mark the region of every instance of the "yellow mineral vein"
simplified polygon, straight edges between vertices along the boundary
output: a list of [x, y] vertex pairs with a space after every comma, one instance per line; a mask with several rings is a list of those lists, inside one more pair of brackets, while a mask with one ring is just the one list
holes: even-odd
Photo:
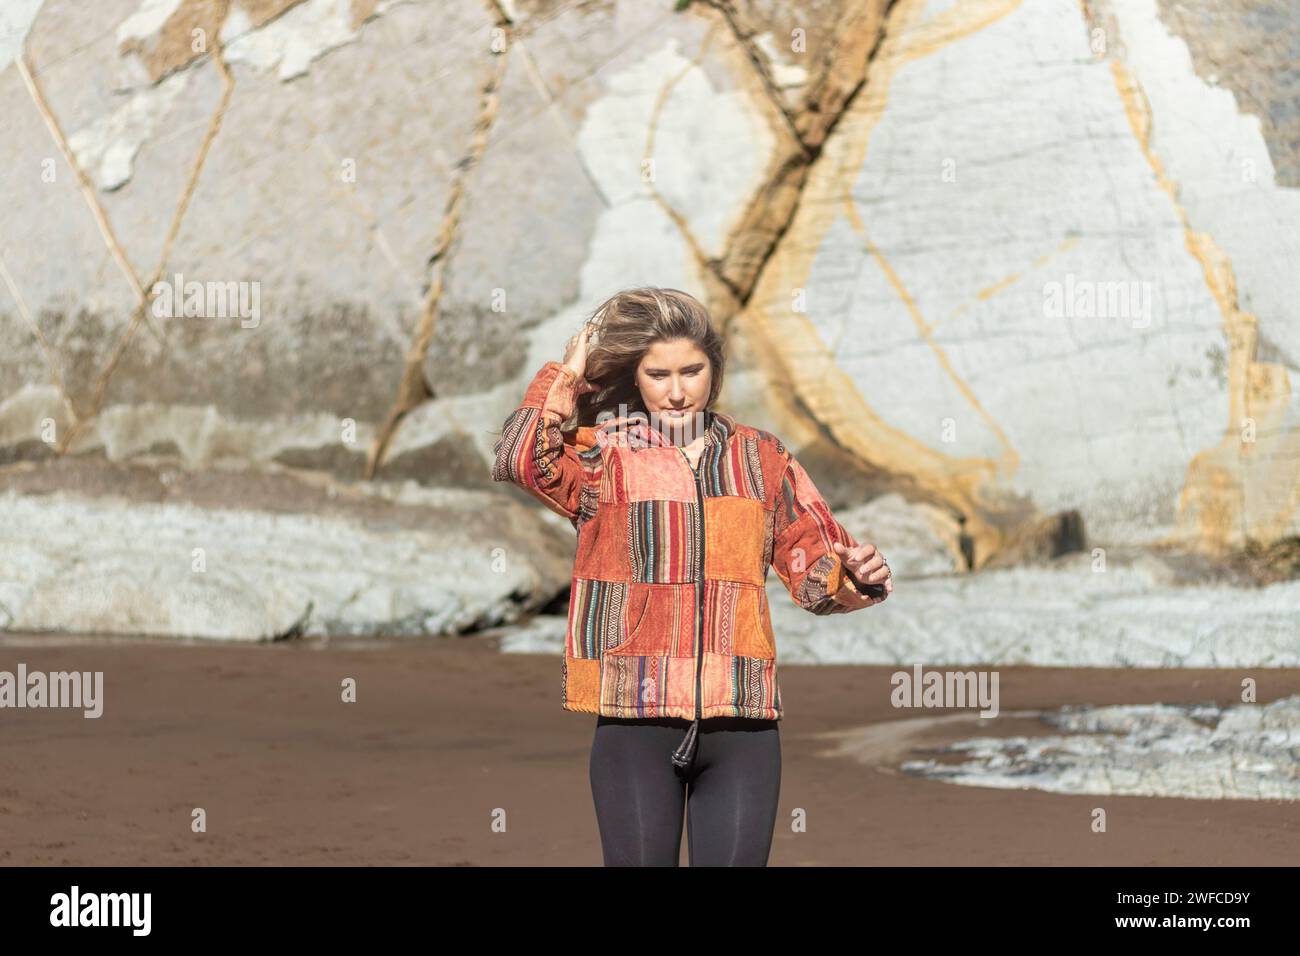
[[[1178, 189], [1151, 146], [1151, 107], [1137, 78], [1122, 62], [1111, 60], [1112, 74], [1135, 138], [1182, 224], [1188, 251], [1201, 265], [1207, 286], [1220, 310], [1230, 351], [1228, 365], [1228, 417], [1220, 443], [1195, 455], [1189, 464], [1178, 507], [1178, 525], [1167, 541], [1218, 552], [1242, 546], [1251, 538], [1269, 544], [1288, 533], [1300, 496], [1300, 433], [1285, 430], [1284, 418], [1291, 399], [1288, 371], [1280, 364], [1256, 362], [1258, 338], [1257, 318], [1239, 308], [1234, 271], [1229, 257], [1208, 234], [1194, 231], [1178, 197]], [[1253, 427], [1253, 440], [1244, 440]]]
[[1004, 450], [999, 466], [1001, 477], [1010, 477], [1019, 466], [1019, 457], [1005, 432], [981, 404], [971, 387], [958, 374], [949, 357], [935, 339], [933, 327], [926, 321], [912, 295], [891, 265], [866, 233], [866, 227], [847, 189], [844, 194], [845, 214], [852, 227], [862, 240], [867, 252], [876, 262], [911, 317], [919, 337], [929, 346], [940, 366], [958, 390], [1001, 443]]
[[977, 291], [972, 299], [955, 308], [948, 316], [934, 323], [931, 327], [932, 332], [959, 316], [977, 302], [985, 302], [1014, 285], [1027, 275], [1041, 268], [1057, 256], [1073, 248], [1079, 241], [1074, 237], [1068, 237], [1055, 248], [1041, 255], [1034, 260], [1029, 269], [1014, 272]]
[[[826, 146], [817, 171], [805, 192], [795, 224], [763, 272], [759, 287], [747, 305], [746, 332], [756, 337], [753, 359], [770, 384], [776, 415], [807, 434], [807, 417], [830, 433], [838, 445], [867, 467], [906, 477], [916, 483], [920, 492], [964, 516], [976, 569], [1007, 541], [1013, 529], [1000, 527], [983, 495], [998, 471], [997, 463], [981, 457], [952, 458], [887, 423], [865, 400], [858, 385], [827, 352], [806, 314], [793, 310], [790, 299], [805, 287], [815, 252], [843, 209], [840, 200], [864, 163], [872, 129], [885, 111], [891, 79], [902, 65], [934, 53], [989, 26], [1018, 7], [1020, 0], [984, 0], [962, 3], [922, 22], [925, 0], [901, 0], [892, 8], [881, 45], [869, 66], [866, 83]], [[906, 303], [911, 299], [881, 257], [877, 257]], [[914, 320], [925, 323], [911, 303]]]
[[[221, 43], [218, 38], [213, 44], [213, 57], [222, 80], [222, 94], [192, 166], [185, 190], [178, 203], [163, 241], [158, 263], [153, 275], [146, 281], [141, 280], [118, 241], [106, 212], [100, 203], [86, 172], [77, 161], [36, 77], [28, 65], [25, 50], [16, 59], [18, 69], [36, 106], [66, 161], [76, 174], [80, 188], [95, 218], [105, 242], [136, 293], [136, 304], [127, 328], [115, 342], [112, 353], [98, 377], [90, 398], [87, 414], [75, 414], [56, 446], [59, 454], [65, 454], [85, 425], [96, 418], [102, 409], [109, 382], [140, 324], [154, 331], [147, 317], [153, 288], [161, 279], [212, 142], [221, 126], [235, 83], [225, 64]], [[216, 0], [212, 8], [222, 23], [229, 11], [229, 0]]]
[[491, 130], [495, 127], [499, 114], [501, 90], [506, 74], [514, 32], [513, 22], [499, 3], [489, 3], [489, 11], [495, 18], [495, 29], [501, 30], [507, 41], [503, 50], [494, 53], [489, 77], [480, 88], [479, 108], [464, 157], [456, 165], [456, 175], [448, 189], [433, 253], [427, 261], [430, 277], [413, 334], [405, 355], [396, 395], [380, 425], [368, 451], [363, 473], [364, 480], [373, 481], [384, 463], [396, 432], [408, 414], [431, 396], [431, 390], [424, 373], [426, 358], [437, 327], [446, 272], [462, 226], [462, 214], [469, 188], [486, 151]]
[[[696, 57], [674, 75], [667, 80], [657, 96], [649, 120], [642, 163], [649, 162], [653, 172], [655, 142], [662, 113], [678, 84], [693, 70], [699, 69], [721, 25], [720, 21], [714, 21], [706, 32]], [[646, 182], [653, 199], [677, 227], [693, 256], [695, 263], [702, 273], [710, 272], [709, 258], [691, 230], [688, 220], [663, 197], [656, 187], [653, 174]]]

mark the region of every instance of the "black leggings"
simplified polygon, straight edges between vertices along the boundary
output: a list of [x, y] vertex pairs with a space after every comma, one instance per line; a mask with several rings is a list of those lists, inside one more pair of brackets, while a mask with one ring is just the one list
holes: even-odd
[[684, 806], [686, 810], [689, 861], [691, 866], [766, 866], [778, 807], [781, 765], [778, 721], [730, 717], [701, 719], [693, 763], [681, 771], [670, 760], [671, 753], [680, 745], [691, 722], [681, 718], [614, 718], [598, 715], [590, 761], [591, 784], [606, 866], [678, 866]]

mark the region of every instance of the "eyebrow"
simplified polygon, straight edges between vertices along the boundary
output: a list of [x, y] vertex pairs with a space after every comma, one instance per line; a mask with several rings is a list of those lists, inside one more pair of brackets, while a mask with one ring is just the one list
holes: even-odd
[[[690, 371], [702, 369], [706, 363], [702, 362], [696, 362], [691, 365], [683, 367], [682, 371]], [[670, 370], [661, 368], [648, 367], [644, 370], [648, 373], [655, 372], [665, 372]]]

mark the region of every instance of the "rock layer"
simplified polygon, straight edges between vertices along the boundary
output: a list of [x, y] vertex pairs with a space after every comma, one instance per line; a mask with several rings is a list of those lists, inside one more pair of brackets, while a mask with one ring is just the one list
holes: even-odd
[[[271, 524], [235, 490], [287, 469], [344, 494], [386, 498], [404, 480], [447, 498], [451, 528], [480, 500], [510, 513], [521, 501], [488, 479], [492, 442], [536, 367], [556, 356], [588, 311], [618, 288], [646, 284], [684, 288], [704, 299], [728, 337], [727, 411], [784, 437], [839, 511], [889, 501], [881, 546], [915, 576], [1047, 562], [1081, 548], [1282, 549], [1300, 534], [1297, 419], [1296, 232], [1295, 58], [1284, 44], [1286, 4], [1179, 0], [893, 0], [586, 4], [395, 0], [23, 0], [0, 19], [0, 202], [0, 468], [49, 469], [42, 486], [53, 493], [68, 461], [237, 477], [209, 509], [123, 510], [111, 490], [35, 500], [12, 490], [0, 505], [11, 530], [51, 535], [64, 519], [92, 537], [124, 521], [144, 539], [178, 550], [206, 524], [339, 556], [350, 527], [376, 580], [402, 581], [408, 569], [383, 557], [436, 546], [437, 539], [371, 539], [351, 525]], [[149, 603], [145, 586], [101, 607], [56, 580], [40, 546], [29, 578], [6, 578], [9, 626], [272, 635], [318, 597], [312, 626], [351, 632], [501, 619], [490, 607], [539, 605], [503, 579], [447, 580], [410, 601], [332, 605], [320, 580], [280, 596], [253, 572], [239, 582], [248, 605], [220, 623], [230, 599], [201, 588]], [[85, 551], [88, 570], [118, 575], [131, 552]], [[534, 576], [564, 581], [563, 550]], [[471, 611], [430, 613], [442, 593]], [[159, 303], [199, 301], [192, 315]]]

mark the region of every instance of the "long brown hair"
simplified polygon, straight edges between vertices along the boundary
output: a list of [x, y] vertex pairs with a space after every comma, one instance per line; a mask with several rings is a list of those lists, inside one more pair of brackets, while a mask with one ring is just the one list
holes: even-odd
[[620, 406], [626, 406], [626, 413], [648, 414], [636, 383], [636, 370], [643, 356], [655, 342], [682, 339], [691, 340], [707, 357], [711, 367], [711, 383], [706, 409], [712, 408], [722, 388], [725, 362], [723, 339], [714, 326], [704, 305], [688, 293], [672, 288], [641, 287], [621, 291], [608, 299], [594, 311], [588, 321], [594, 328], [590, 339], [584, 379], [597, 390], [579, 394], [574, 417], [578, 426], [595, 426], [602, 411], [620, 415]]

